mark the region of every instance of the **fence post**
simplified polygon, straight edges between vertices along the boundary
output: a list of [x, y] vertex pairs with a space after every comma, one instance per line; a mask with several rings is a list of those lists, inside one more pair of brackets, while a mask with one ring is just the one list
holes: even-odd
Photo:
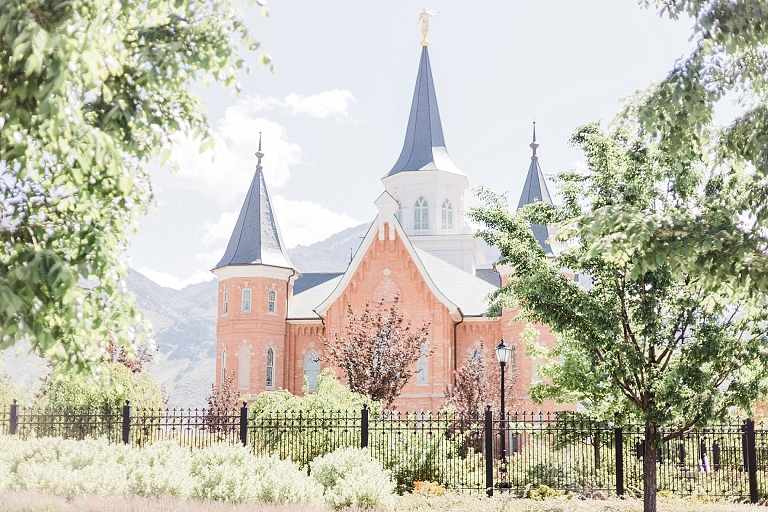
[[247, 446], [248, 440], [248, 411], [247, 404], [244, 400], [243, 405], [240, 409], [240, 419], [239, 430], [240, 440], [243, 446]]
[[365, 448], [368, 447], [369, 441], [369, 412], [368, 405], [364, 403], [361, 413], [361, 448]]
[[485, 413], [484, 423], [485, 443], [486, 480], [486, 492], [489, 497], [493, 496], [494, 479], [493, 478], [493, 463], [494, 459], [493, 452], [493, 423], [491, 405], [487, 405]]
[[10, 407], [10, 411], [9, 434], [11, 435], [16, 435], [18, 427], [18, 407], [17, 400], [14, 398], [13, 403]]
[[747, 456], [747, 465], [749, 485], [751, 503], [758, 503], [757, 473], [756, 440], [754, 425], [754, 420], [747, 418], [746, 424]]
[[122, 424], [122, 442], [125, 444], [130, 444], [131, 440], [131, 426], [132, 408], [130, 404], [130, 400], [126, 400], [123, 407]]
[[615, 466], [616, 472], [616, 492], [619, 496], [623, 495], [625, 491], [624, 486], [623, 440], [623, 431], [621, 427], [614, 428], [615, 444], [615, 456], [616, 462]]

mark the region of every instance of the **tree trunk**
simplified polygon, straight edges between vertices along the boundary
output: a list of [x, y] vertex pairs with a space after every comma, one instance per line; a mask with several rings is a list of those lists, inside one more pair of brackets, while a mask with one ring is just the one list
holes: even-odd
[[645, 436], [643, 464], [644, 504], [644, 512], [657, 512], [657, 468], [656, 464], [659, 447], [656, 444], [655, 435], [658, 427], [646, 422], [645, 429]]

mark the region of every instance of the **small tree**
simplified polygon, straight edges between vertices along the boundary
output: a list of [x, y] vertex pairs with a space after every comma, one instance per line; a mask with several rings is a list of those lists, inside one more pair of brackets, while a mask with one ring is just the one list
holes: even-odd
[[[623, 236], [635, 244], [622, 259], [607, 251], [594, 249], [616, 238], [604, 222], [598, 222], [590, 215], [608, 208], [640, 214], [652, 225], [656, 214], [694, 202], [704, 192], [705, 174], [679, 164], [658, 141], [619, 130], [608, 134], [595, 124], [580, 128], [571, 140], [586, 152], [589, 168], [585, 173], [561, 172], [563, 205], [558, 207], [537, 202], [512, 216], [505, 198], [486, 190], [480, 191], [487, 207], [472, 210], [471, 217], [487, 227], [480, 234], [490, 244], [500, 247], [503, 263], [511, 267], [510, 283], [497, 291], [496, 300], [511, 299], [518, 303], [523, 319], [548, 324], [559, 338], [553, 355], [561, 357], [540, 372], [552, 382], [535, 385], [531, 392], [535, 399], [558, 398], [569, 401], [578, 400], [605, 418], [634, 418], [645, 425], [644, 502], [646, 512], [656, 512], [656, 458], [663, 443], [710, 422], [722, 420], [732, 406], [747, 409], [766, 392], [768, 312], [765, 302], [711, 291], [707, 277], [696, 267], [678, 268], [660, 259], [653, 269], [635, 265], [648, 249], [643, 238], [630, 231]], [[569, 244], [551, 263], [529, 229], [530, 224], [561, 224], [559, 238]], [[562, 267], [591, 277], [591, 287], [582, 287], [560, 273]]]
[[[321, 336], [327, 351], [327, 360], [344, 371], [350, 388], [375, 400], [381, 400], [387, 407], [391, 404], [415, 371], [414, 367], [428, 341], [429, 322], [425, 322], [420, 329], [412, 329], [410, 321], [404, 325], [404, 319], [398, 308], [400, 297], [396, 296], [388, 310], [383, 299], [373, 307], [367, 300], [362, 313], [358, 318], [350, 304], [347, 309], [349, 323], [344, 334], [334, 333], [329, 340]], [[434, 352], [433, 348], [425, 351], [427, 356]]]
[[458, 413], [469, 416], [481, 414], [491, 398], [491, 393], [486, 371], [486, 364], [484, 355], [480, 352], [476, 352], [466, 363], [454, 370], [454, 376], [455, 382], [452, 388], [447, 387], [446, 392], [447, 397], [444, 406], [454, 406]]
[[[457, 412], [467, 415], [479, 414], [483, 412], [487, 405], [491, 405], [494, 414], [500, 413], [501, 381], [500, 366], [496, 360], [493, 353], [486, 354], [482, 341], [468, 361], [454, 370], [454, 383], [452, 387], [446, 385], [446, 397], [445, 406], [454, 406]], [[519, 371], [515, 362], [508, 362], [505, 371], [505, 409], [509, 411], [514, 410], [518, 403], [513, 391]]]
[[208, 407], [205, 413], [205, 423], [210, 433], [217, 433], [225, 435], [234, 432], [238, 425], [229, 419], [237, 412], [237, 401], [238, 395], [234, 385], [234, 374], [227, 374], [218, 389], [213, 383], [211, 393], [207, 398]]

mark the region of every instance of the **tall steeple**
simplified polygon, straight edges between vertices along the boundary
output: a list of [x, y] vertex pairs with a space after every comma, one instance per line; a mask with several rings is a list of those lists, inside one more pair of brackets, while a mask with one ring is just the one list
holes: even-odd
[[453, 162], [447, 152], [438, 108], [427, 46], [422, 46], [421, 56], [414, 94], [411, 107], [404, 144], [399, 158], [385, 178], [405, 171], [438, 170], [463, 175]]
[[[542, 201], [548, 204], [553, 204], [547, 187], [545, 179], [539, 164], [539, 158], [536, 153], [539, 145], [536, 141], [536, 124], [534, 120], [533, 125], [533, 141], [529, 146], [532, 150], [531, 163], [526, 178], [518, 205], [518, 209], [522, 208], [526, 205], [531, 204], [537, 201]], [[532, 224], [531, 228], [536, 239], [548, 255], [554, 255], [553, 251], [548, 239], [555, 234], [555, 230], [538, 224]]]
[[246, 197], [224, 255], [220, 262], [215, 266], [214, 270], [227, 266], [248, 265], [258, 264], [289, 269], [294, 268], [287, 253], [273, 210], [263, 175], [261, 137], [260, 133], [258, 150], [256, 154], [257, 160], [256, 171]]

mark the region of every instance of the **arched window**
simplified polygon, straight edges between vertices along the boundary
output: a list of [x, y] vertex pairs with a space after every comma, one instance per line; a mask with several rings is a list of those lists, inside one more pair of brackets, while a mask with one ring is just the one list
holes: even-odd
[[220, 374], [221, 372], [220, 379], [220, 387], [223, 387], [225, 382], [226, 376], [226, 347], [224, 347], [221, 353]]
[[428, 214], [428, 206], [426, 201], [423, 197], [419, 197], [415, 203], [414, 212], [414, 230], [425, 230], [429, 229]]
[[314, 391], [317, 386], [318, 377], [320, 372], [320, 363], [318, 359], [318, 356], [315, 351], [311, 351], [305, 356], [304, 371], [304, 376], [307, 382], [309, 392], [310, 391]]
[[251, 312], [251, 290], [249, 289], [242, 290], [242, 294], [241, 311], [244, 312]]
[[240, 348], [238, 355], [238, 389], [250, 389], [250, 358], [251, 360], [250, 347], [245, 343], [243, 343]]
[[272, 290], [271, 289], [268, 293], [268, 313], [276, 313], [276, 291]]
[[453, 229], [453, 219], [452, 206], [449, 200], [445, 199], [442, 204], [442, 229]]
[[274, 387], [274, 352], [272, 348], [269, 348], [267, 352], [266, 378], [266, 387], [270, 388]]
[[417, 385], [424, 385], [428, 384], [427, 352], [427, 348], [426, 343], [422, 343], [421, 347], [420, 356], [417, 363]]

